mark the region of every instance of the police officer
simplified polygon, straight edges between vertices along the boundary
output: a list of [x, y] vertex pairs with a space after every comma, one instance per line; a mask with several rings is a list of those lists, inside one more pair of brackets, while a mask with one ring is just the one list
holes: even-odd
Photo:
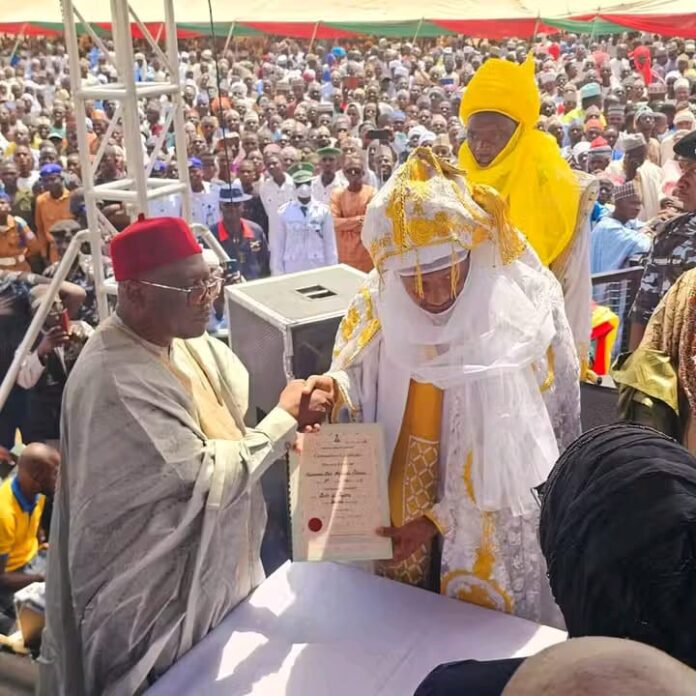
[[684, 137], [673, 149], [683, 172], [674, 190], [675, 197], [680, 200], [684, 212], [677, 216], [659, 220], [651, 226], [654, 234], [654, 244], [647, 261], [641, 284], [631, 311], [631, 328], [629, 348], [635, 351], [641, 340], [648, 322], [659, 302], [681, 274], [696, 267], [696, 131]]
[[277, 233], [270, 238], [271, 258], [270, 263], [272, 275], [309, 270], [338, 263], [337, 249], [332, 216], [329, 207], [312, 198], [311, 183], [313, 176], [313, 166], [309, 163], [299, 163], [290, 168], [289, 173], [295, 185], [295, 198], [282, 206], [279, 210], [280, 225]]
[[228, 254], [231, 260], [237, 260], [237, 268], [245, 280], [254, 280], [268, 275], [268, 249], [264, 232], [260, 226], [244, 217], [244, 203], [250, 200], [251, 196], [245, 194], [240, 184], [236, 183], [229, 185], [227, 184], [219, 190], [219, 203], [221, 218], [210, 230]]

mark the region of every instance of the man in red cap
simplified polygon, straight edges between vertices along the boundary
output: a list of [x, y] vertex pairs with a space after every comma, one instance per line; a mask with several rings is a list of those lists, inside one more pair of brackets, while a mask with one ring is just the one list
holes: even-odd
[[259, 478], [294, 443], [297, 429], [314, 426], [332, 404], [322, 390], [303, 398], [304, 381], [291, 382], [281, 394], [278, 404], [254, 430], [244, 427], [249, 375], [230, 349], [203, 333], [223, 280], [212, 274], [188, 225], [179, 218], [157, 218], [137, 221], [116, 237], [110, 246], [115, 277], [119, 284], [117, 312], [102, 323], [84, 350], [66, 386], [61, 428], [64, 466], [55, 499], [39, 692], [56, 696], [139, 693], [205, 635], [264, 578], [259, 555], [266, 518]]

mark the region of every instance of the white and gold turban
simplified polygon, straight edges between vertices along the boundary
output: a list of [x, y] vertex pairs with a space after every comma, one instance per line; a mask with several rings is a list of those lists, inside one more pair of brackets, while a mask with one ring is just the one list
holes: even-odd
[[438, 158], [427, 148], [418, 148], [378, 193], [369, 205], [362, 234], [362, 241], [372, 258], [375, 268], [380, 272], [413, 267], [418, 269], [448, 256], [455, 258], [463, 251], [469, 251], [485, 241], [491, 241], [498, 246], [500, 259], [504, 264], [517, 259], [525, 249], [524, 241], [508, 221], [504, 202], [492, 188], [482, 185], [470, 187], [462, 170]]

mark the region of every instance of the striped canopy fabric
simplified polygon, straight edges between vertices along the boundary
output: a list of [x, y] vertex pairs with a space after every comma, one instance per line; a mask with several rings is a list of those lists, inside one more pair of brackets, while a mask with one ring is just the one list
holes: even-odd
[[[608, 34], [630, 30], [696, 38], [696, 4], [690, 0], [632, 0], [620, 4], [595, 0], [497, 0], [493, 3], [482, 3], [477, 0], [432, 0], [426, 4], [412, 0], [402, 0], [398, 3], [378, 3], [374, 0], [337, 0], [320, 5], [304, 2], [289, 3], [285, 0], [263, 0], [247, 5], [219, 0], [212, 0], [215, 35], [240, 37], [274, 35], [305, 39], [344, 39], [368, 35], [410, 39], [460, 34], [484, 38], [528, 37], [557, 29], [579, 33]], [[62, 34], [64, 24], [60, 2], [56, 0], [32, 0], [27, 3], [14, 3], [0, 14], [0, 33], [53, 36]], [[174, 0], [178, 36], [183, 39], [209, 36], [211, 32], [207, 0]], [[98, 33], [109, 34], [110, 0], [75, 0], [74, 5]], [[154, 36], [162, 30], [162, 6], [159, 2], [141, 3], [137, 14]], [[134, 38], [140, 35], [138, 27], [132, 24]]]

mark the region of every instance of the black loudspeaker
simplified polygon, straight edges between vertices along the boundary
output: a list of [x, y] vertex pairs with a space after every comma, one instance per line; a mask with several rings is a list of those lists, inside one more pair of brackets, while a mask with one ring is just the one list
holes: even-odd
[[[326, 372], [330, 366], [337, 328], [352, 299], [366, 275], [344, 264], [298, 273], [279, 276], [226, 287], [226, 292], [230, 346], [249, 371], [249, 403], [247, 421], [250, 426], [257, 424], [277, 403], [279, 394], [289, 380]], [[263, 475], [262, 484], [268, 512], [268, 522], [261, 553], [265, 571], [268, 575], [289, 558], [288, 489], [287, 467], [285, 462], [277, 462]]]
[[605, 377], [603, 385], [594, 385], [587, 383], [581, 383], [581, 419], [583, 432], [598, 426], [618, 422], [618, 393], [609, 377]]

